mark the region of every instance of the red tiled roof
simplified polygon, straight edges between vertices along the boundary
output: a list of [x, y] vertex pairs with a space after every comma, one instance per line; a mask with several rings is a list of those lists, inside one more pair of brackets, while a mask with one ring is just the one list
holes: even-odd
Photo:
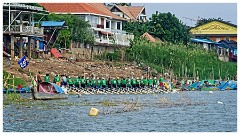
[[155, 38], [154, 38], [147, 32], [146, 32], [140, 37], [143, 37], [152, 42], [156, 42]]
[[116, 7], [125, 14], [131, 19], [133, 20], [137, 20], [138, 15], [140, 14], [144, 7], [142, 6], [122, 6], [114, 5], [108, 10], [110, 10], [114, 7]]
[[136, 17], [133, 16], [127, 8], [126, 6], [120, 6], [114, 5], [120, 9], [118, 10], [120, 10], [124, 13], [131, 19], [136, 20]]
[[99, 10], [109, 16], [110, 16], [115, 19], [122, 20], [127, 20], [123, 18], [114, 14], [102, 3], [89, 3], [87, 4]]
[[139, 14], [140, 14], [144, 7], [142, 6], [128, 6], [130, 7], [126, 7], [130, 13], [131, 13], [134, 18], [137, 18]]
[[104, 12], [101, 11], [86, 3], [38, 3], [42, 6], [47, 10], [51, 12], [60, 13], [89, 13], [101, 15], [106, 16], [110, 16]]

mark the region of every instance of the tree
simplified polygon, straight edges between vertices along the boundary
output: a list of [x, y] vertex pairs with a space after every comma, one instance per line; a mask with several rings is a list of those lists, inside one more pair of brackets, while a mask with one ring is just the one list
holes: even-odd
[[[93, 34], [90, 29], [90, 25], [85, 21], [74, 15], [67, 14], [61, 15], [51, 14], [48, 16], [48, 20], [55, 21], [65, 21], [67, 26], [68, 26], [68, 30], [58, 34], [62, 34], [61, 36], [65, 37], [65, 33], [69, 33], [70, 37], [69, 36], [69, 40], [71, 40], [75, 42], [78, 42], [86, 44], [94, 44], [94, 38]], [[65, 38], [63, 38], [60, 40], [65, 40]], [[58, 41], [61, 42], [61, 43], [66, 41]], [[68, 41], [65, 42], [68, 43]]]
[[62, 30], [60, 30], [58, 34], [58, 39], [57, 43], [61, 45], [59, 46], [62, 48], [69, 48], [69, 46], [71, 42], [70, 35], [70, 31], [66, 29]]
[[176, 19], [175, 15], [168, 12], [169, 13], [160, 13], [156, 12], [156, 14], [152, 14], [152, 17], [148, 20], [150, 21], [142, 22], [125, 22], [123, 25], [123, 29], [134, 34], [134, 36], [140, 37], [143, 33], [147, 32], [152, 35], [156, 37], [157, 37], [163, 41], [167, 41], [176, 43], [177, 42], [182, 42], [187, 43], [189, 39], [189, 34], [188, 30], [189, 28], [185, 25], [177, 18]]
[[160, 13], [156, 12], [156, 14], [152, 14], [152, 16], [150, 19], [148, 27], [150, 28], [149, 30], [150, 34], [151, 34], [159, 38], [164, 41], [168, 41], [176, 43], [177, 42], [185, 42], [188, 40], [189, 34], [186, 28], [183, 24], [175, 15], [170, 13], [171, 12], [165, 13]]

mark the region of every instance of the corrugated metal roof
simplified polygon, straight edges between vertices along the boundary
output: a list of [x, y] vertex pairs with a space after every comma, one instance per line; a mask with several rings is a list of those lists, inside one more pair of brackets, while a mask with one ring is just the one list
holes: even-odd
[[56, 21], [42, 21], [41, 24], [42, 27], [52, 27], [56, 26], [54, 27], [59, 26], [63, 26], [65, 22], [66, 21], [60, 21], [62, 22]]

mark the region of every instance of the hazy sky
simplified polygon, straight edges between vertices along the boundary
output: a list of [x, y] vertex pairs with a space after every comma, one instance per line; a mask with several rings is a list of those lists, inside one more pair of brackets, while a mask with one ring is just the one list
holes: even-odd
[[146, 10], [147, 18], [151, 17], [151, 15], [157, 11], [166, 13], [169, 12], [173, 14], [185, 24], [190, 25], [188, 26], [193, 26], [197, 23], [194, 21], [192, 21], [188, 19], [182, 18], [185, 17], [197, 20], [198, 17], [203, 18], [217, 18], [221, 17], [223, 20], [228, 21], [232, 21], [230, 22], [237, 25], [237, 4], [227, 3], [179, 3], [132, 3], [133, 6], [142, 6], [144, 5]]

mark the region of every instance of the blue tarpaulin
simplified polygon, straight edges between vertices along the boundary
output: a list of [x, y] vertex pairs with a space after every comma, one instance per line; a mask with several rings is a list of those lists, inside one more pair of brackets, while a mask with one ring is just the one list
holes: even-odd
[[60, 22], [56, 21], [42, 21], [41, 24], [42, 27], [52, 27], [63, 26], [65, 22], [66, 21], [58, 21]]
[[213, 44], [217, 43], [212, 41], [211, 40], [205, 39], [197, 39], [191, 38], [190, 40], [193, 42], [204, 43]]
[[64, 92], [61, 87], [54, 83], [51, 83], [54, 87], [58, 93], [64, 93]]

